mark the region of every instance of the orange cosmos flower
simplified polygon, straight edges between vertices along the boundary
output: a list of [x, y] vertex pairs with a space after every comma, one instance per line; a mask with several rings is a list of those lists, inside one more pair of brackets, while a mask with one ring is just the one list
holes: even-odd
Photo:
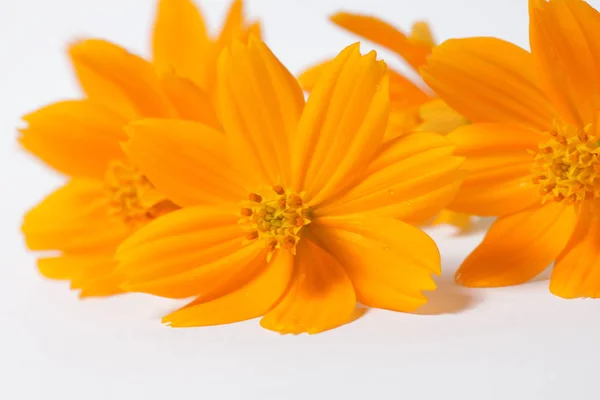
[[550, 292], [565, 298], [600, 296], [600, 135], [598, 120], [600, 41], [596, 34], [600, 21], [600, 14], [582, 0], [531, 0], [530, 5], [530, 35], [531, 53], [498, 39], [482, 38], [450, 40], [435, 50], [423, 74], [428, 82], [445, 101], [476, 123], [457, 130], [449, 135], [458, 145], [457, 154], [467, 157], [466, 168], [471, 171], [452, 206], [454, 210], [482, 215], [499, 216], [482, 243], [464, 262], [456, 276], [458, 282], [470, 286], [499, 286], [517, 284], [530, 280], [556, 260], [550, 283]]
[[218, 95], [225, 135], [200, 123], [156, 119], [132, 123], [127, 129], [132, 138], [127, 147], [129, 155], [157, 188], [183, 209], [156, 219], [124, 242], [118, 252], [119, 270], [126, 278], [123, 289], [174, 298], [198, 297], [191, 304], [163, 318], [174, 327], [224, 324], [262, 316], [261, 326], [283, 333], [320, 332], [348, 322], [355, 316], [356, 301], [374, 307], [410, 312], [427, 301], [421, 292], [436, 288], [430, 274], [440, 272], [440, 258], [435, 244], [424, 232], [406, 222], [424, 221], [437, 213], [453, 197], [463, 175], [458, 169], [462, 159], [452, 155], [453, 145], [440, 134], [414, 133], [383, 143], [389, 108], [388, 77], [384, 63], [376, 60], [374, 51], [362, 57], [357, 44], [349, 47], [324, 69], [306, 104], [300, 85], [263, 43], [252, 37], [248, 45], [238, 44], [221, 55], [218, 71]]
[[38, 264], [42, 274], [50, 278], [71, 280], [73, 288], [81, 289], [81, 296], [110, 295], [120, 291], [114, 269], [114, 252], [120, 242], [141, 226], [158, 216], [176, 209], [128, 160], [120, 145], [128, 139], [122, 127], [129, 122], [144, 117], [178, 118], [199, 121], [219, 129], [219, 124], [211, 105], [211, 80], [216, 68], [216, 52], [238, 37], [246, 37], [248, 30], [255, 31], [256, 25], [248, 27], [243, 20], [240, 0], [233, 3], [221, 34], [217, 40], [209, 39], [199, 12], [190, 0], [161, 0], [159, 5], [154, 36], [153, 63], [146, 61], [109, 42], [94, 39], [81, 41], [71, 46], [69, 52], [77, 76], [86, 95], [85, 99], [54, 103], [25, 116], [28, 126], [21, 130], [20, 142], [24, 148], [55, 169], [70, 178], [67, 184], [49, 196], [26, 215], [22, 227], [27, 245], [31, 250], [56, 252], [53, 256], [40, 258]]
[[[421, 82], [415, 83], [398, 72], [390, 71], [390, 117], [386, 137], [391, 138], [413, 131], [435, 132], [445, 134], [457, 127], [468, 123], [468, 121], [438, 98]], [[428, 24], [424, 22], [416, 22], [408, 35], [386, 22], [376, 17], [340, 12], [329, 18], [333, 23], [347, 30], [390, 50], [399, 56], [417, 73], [426, 64], [426, 60], [436, 44]], [[444, 210], [431, 222], [435, 224], [449, 224], [459, 227], [464, 234], [472, 228], [472, 217], [467, 214]], [[299, 79], [304, 89], [311, 91], [327, 62], [310, 69], [301, 74]]]

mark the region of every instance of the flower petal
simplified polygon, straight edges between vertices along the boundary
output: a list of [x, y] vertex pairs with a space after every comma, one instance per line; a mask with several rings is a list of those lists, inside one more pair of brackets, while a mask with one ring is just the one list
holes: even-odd
[[163, 322], [173, 327], [203, 326], [233, 323], [258, 317], [267, 313], [283, 294], [289, 284], [293, 269], [294, 256], [288, 251], [280, 251], [269, 264], [256, 271], [255, 276], [250, 279], [242, 286], [237, 289], [219, 297], [201, 297], [187, 306], [163, 318]]
[[458, 145], [455, 154], [467, 158], [463, 166], [469, 172], [456, 198], [449, 207], [455, 211], [484, 216], [505, 215], [520, 211], [530, 206], [541, 203], [541, 197], [539, 193], [539, 186], [534, 184], [531, 170], [534, 157], [527, 150], [537, 150], [538, 143], [543, 141], [545, 137], [537, 132], [515, 126], [499, 124], [474, 124], [462, 127], [449, 134], [448, 138]]
[[255, 22], [246, 23], [242, 30], [242, 32], [240, 35], [239, 40], [243, 42], [243, 43], [247, 43], [252, 36], [258, 38], [262, 38], [262, 29], [261, 25], [259, 21], [253, 21]]
[[185, 78], [180, 77], [172, 73], [165, 73], [160, 79], [161, 85], [178, 115], [180, 119], [200, 122], [218, 130], [222, 129], [218, 119], [210, 98], [208, 94], [190, 80]]
[[172, 73], [189, 79], [195, 84], [202, 88], [206, 88], [207, 78], [208, 55], [210, 43], [203, 17], [198, 9], [191, 0], [159, 0], [153, 35], [153, 62], [159, 73]]
[[454, 109], [474, 122], [518, 122], [543, 130], [551, 128], [553, 119], [552, 110], [547, 99], [535, 84], [533, 62], [531, 54], [515, 45], [495, 38], [478, 37], [474, 38], [448, 40], [434, 49], [426, 67], [421, 70], [421, 76], [440, 97]]
[[340, 263], [345, 269], [353, 284], [358, 301], [368, 306], [399, 311], [411, 312], [428, 301], [421, 291], [434, 290], [436, 286], [431, 275], [441, 273], [440, 256], [435, 242], [419, 229], [403, 222], [391, 219], [378, 219], [358, 217], [325, 217], [314, 220], [311, 229], [325, 247]]
[[330, 59], [322, 62], [311, 67], [305, 70], [299, 74], [298, 79], [300, 86], [306, 91], [311, 92], [325, 70], [326, 70], [333, 60]]
[[255, 187], [261, 185], [286, 184], [290, 181], [289, 160], [289, 140], [294, 136], [304, 104], [303, 92], [296, 80], [262, 42], [255, 38], [251, 38], [248, 45], [235, 44], [231, 52], [225, 51], [220, 59], [219, 98], [221, 117], [227, 137], [235, 152], [236, 160], [240, 160], [248, 182], [253, 182]]
[[183, 209], [164, 216], [147, 225], [122, 244], [118, 250], [117, 258], [120, 263], [118, 271], [124, 276], [123, 288], [129, 291], [145, 292], [165, 297], [183, 298], [201, 294], [206, 295], [223, 292], [239, 286], [266, 263], [266, 252], [264, 244], [259, 241], [243, 246], [243, 241], [246, 234], [239, 223], [239, 212], [235, 207], [197, 206]]
[[[429, 100], [430, 96], [409, 79], [399, 73], [392, 70], [388, 70], [389, 78], [389, 84], [391, 103], [390, 107], [392, 111], [402, 111], [412, 106], [420, 105]], [[298, 79], [303, 89], [310, 92], [314, 87], [326, 69], [331, 64], [333, 60], [327, 60], [308, 69], [301, 73]]]
[[389, 70], [390, 107], [391, 111], [401, 111], [411, 107], [418, 106], [423, 104], [430, 100], [430, 95], [420, 88], [408, 78], [393, 70]]
[[408, 108], [401, 111], [392, 111], [390, 114], [384, 137], [384, 143], [390, 140], [416, 131], [421, 121], [419, 114], [419, 105], [414, 107]]
[[419, 113], [419, 107], [430, 100], [430, 95], [420, 88], [410, 80], [402, 75], [389, 69], [390, 113], [387, 128], [384, 140], [388, 140], [415, 131], [421, 121]]
[[41, 274], [51, 279], [70, 280], [72, 289], [81, 289], [80, 297], [101, 296], [109, 296], [123, 292], [119, 286], [120, 280], [114, 272], [116, 265], [113, 251], [108, 253], [74, 254], [67, 254], [55, 257], [42, 258], [38, 260], [38, 267]]
[[83, 89], [91, 100], [102, 103], [118, 112], [124, 117], [131, 120], [141, 117], [168, 117], [174, 115], [174, 111], [162, 91], [158, 78], [152, 64], [116, 45], [106, 41], [97, 39], [88, 39], [76, 43], [69, 48], [69, 53], [76, 73]]
[[81, 101], [66, 101], [52, 104], [22, 117], [29, 125], [20, 131], [21, 135], [19, 141], [24, 148], [55, 169], [70, 176], [103, 179], [110, 161], [123, 159], [125, 155], [120, 146], [120, 142], [128, 139], [122, 128], [127, 121], [109, 109], [86, 100]]
[[[387, 129], [384, 139], [387, 140], [411, 132], [420, 124], [419, 107], [428, 101], [430, 96], [407, 78], [396, 72], [389, 70], [390, 110], [390, 117], [388, 123]], [[328, 60], [301, 73], [298, 79], [303, 89], [310, 92], [314, 87], [329, 64], [331, 64], [332, 60]], [[428, 129], [420, 129], [425, 132]]]
[[[341, 12], [333, 15], [330, 19], [337, 25], [366, 39], [385, 47], [396, 53], [400, 56], [412, 67], [416, 70], [421, 66], [425, 64], [426, 58], [430, 54], [432, 45], [420, 39], [417, 31], [411, 39], [403, 33], [391, 25], [375, 17]], [[424, 33], [421, 29], [420, 33]]]
[[440, 99], [433, 99], [423, 104], [420, 108], [419, 113], [421, 121], [420, 125], [414, 130], [422, 132], [434, 132], [442, 134], [446, 134], [469, 122], [466, 118], [453, 109]]
[[103, 182], [80, 179], [74, 179], [50, 195], [25, 215], [22, 228], [28, 248], [32, 250], [57, 250], [79, 252], [113, 249], [130, 234], [130, 229], [119, 219], [109, 215], [109, 198], [106, 194]]
[[565, 298], [572, 298], [587, 297], [596, 298], [600, 297], [600, 204], [596, 202], [588, 205], [584, 205], [578, 215], [576, 227], [570, 240], [556, 261], [550, 281], [550, 290], [553, 294]]
[[442, 225], [446, 224], [451, 225], [458, 228], [461, 234], [469, 233], [473, 227], [473, 218], [471, 215], [449, 211], [450, 210], [442, 210], [435, 218], [431, 223], [431, 225]]
[[356, 298], [352, 284], [345, 271], [333, 257], [319, 246], [308, 239], [303, 238], [298, 245], [297, 254], [294, 261], [295, 266], [291, 284], [286, 293], [277, 305], [262, 318], [260, 326], [281, 333], [288, 333], [297, 334], [305, 332], [311, 334], [317, 333], [337, 327], [353, 320], [356, 306]]
[[133, 164], [139, 167], [155, 186], [171, 200], [181, 206], [204, 204], [218, 204], [224, 202], [238, 202], [245, 199], [249, 193], [243, 190], [241, 180], [233, 169], [226, 150], [226, 142], [223, 134], [207, 126], [193, 122], [173, 120], [141, 120], [128, 125], [125, 130], [132, 136], [126, 148]]
[[483, 241], [463, 263], [455, 275], [458, 283], [471, 287], [492, 287], [514, 285], [526, 282], [539, 274], [553, 262], [565, 246], [575, 226], [576, 216], [572, 207], [559, 203], [552, 202], [540, 207], [523, 211], [519, 213], [500, 218], [494, 222]]
[[428, 23], [424, 21], [418, 21], [413, 23], [409, 36], [409, 41], [416, 43], [420, 43], [429, 47], [432, 48], [436, 45], [431, 29]]
[[356, 214], [368, 212], [378, 216], [392, 217], [412, 222], [422, 223], [435, 216], [452, 200], [460, 185], [464, 172], [459, 169], [463, 161], [460, 157], [453, 156], [454, 145], [447, 139], [435, 133], [415, 133], [397, 138], [386, 143], [369, 167], [364, 176], [345, 193], [315, 208], [314, 216]]
[[584, 1], [575, 0], [565, 1], [530, 1], [530, 43], [538, 75], [539, 83], [556, 108], [567, 121], [582, 127], [594, 121], [593, 117], [600, 103], [600, 41], [596, 28], [600, 22], [600, 14]]
[[300, 122], [292, 154], [294, 184], [292, 185], [295, 190], [306, 190], [307, 198], [315, 204], [335, 195], [347, 180], [357, 174], [362, 174], [377, 151], [384, 135], [389, 115], [389, 94], [388, 81], [385, 64], [377, 61], [374, 51], [361, 57], [358, 45], [352, 45], [342, 51], [324, 72], [309, 98]]
[[221, 49], [229, 45], [239, 38], [243, 33], [245, 25], [244, 17], [243, 2], [242, 0], [233, 0], [228, 10], [217, 40]]

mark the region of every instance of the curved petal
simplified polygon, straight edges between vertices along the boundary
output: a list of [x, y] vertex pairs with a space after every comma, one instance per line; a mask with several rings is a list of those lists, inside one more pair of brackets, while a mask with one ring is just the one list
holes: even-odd
[[131, 140], [127, 145], [126, 150], [132, 163], [138, 167], [163, 194], [180, 206], [204, 204], [218, 204], [224, 202], [234, 203], [246, 199], [248, 193], [243, 190], [242, 182], [232, 167], [226, 150], [227, 146], [223, 134], [207, 126], [193, 122], [174, 120], [142, 120], [128, 125], [125, 130], [131, 135]]
[[505, 215], [520, 211], [530, 206], [541, 203], [540, 187], [533, 183], [532, 168], [533, 156], [528, 152], [537, 150], [538, 143], [543, 142], [544, 136], [536, 132], [516, 126], [497, 124], [474, 124], [459, 128], [448, 135], [448, 138], [457, 144], [455, 155], [466, 157], [463, 167], [469, 171], [456, 198], [449, 207], [455, 211], [484, 216], [492, 216]]
[[398, 54], [414, 69], [418, 70], [420, 66], [424, 65], [427, 57], [431, 52], [432, 44], [424, 40], [422, 25], [419, 33], [418, 28], [413, 37], [408, 37], [403, 33], [391, 25], [375, 17], [343, 12], [332, 15], [330, 20], [337, 25], [366, 39], [383, 46]]
[[289, 251], [280, 251], [269, 264], [265, 266], [241, 287], [219, 297], [212, 296], [207, 298], [201, 297], [187, 306], [163, 318], [163, 322], [173, 327], [203, 326], [233, 323], [258, 317], [267, 313], [283, 294], [289, 284], [293, 269], [293, 257]]
[[160, 79], [161, 85], [180, 119], [200, 122], [216, 129], [220, 130], [221, 126], [210, 98], [208, 94], [190, 80], [185, 78], [180, 77], [172, 73], [165, 73]]
[[556, 261], [550, 280], [550, 290], [553, 294], [565, 298], [572, 298], [587, 297], [596, 298], [600, 297], [600, 203], [596, 202], [582, 207], [577, 219], [577, 223], [572, 236], [561, 254]]
[[356, 306], [356, 298], [352, 284], [345, 271], [333, 257], [319, 246], [308, 239], [303, 238], [298, 245], [297, 252], [294, 262], [294, 271], [289, 288], [278, 304], [262, 318], [260, 326], [281, 333], [290, 333], [294, 334], [305, 333], [314, 334], [340, 326], [353, 320]]
[[242, 162], [242, 173], [246, 175], [248, 181], [260, 185], [286, 184], [290, 181], [289, 160], [289, 140], [294, 136], [304, 104], [303, 92], [296, 80], [262, 42], [255, 38], [251, 38], [248, 45], [235, 44], [231, 52], [224, 51], [219, 62], [219, 102], [222, 122], [228, 139], [234, 151], [236, 159]]
[[210, 44], [203, 17], [198, 9], [191, 0], [160, 0], [158, 4], [153, 36], [153, 62], [159, 73], [173, 73], [189, 79], [201, 88], [205, 88], [207, 83], [207, 75], [208, 55]]
[[69, 48], [69, 54], [80, 83], [87, 96], [92, 100], [103, 104], [118, 112], [124, 117], [131, 120], [142, 117], [168, 117], [173, 115], [174, 111], [163, 93], [156, 73], [152, 65], [147, 61], [128, 52], [124, 49], [107, 41], [96, 39], [88, 39], [76, 43]]
[[515, 45], [495, 38], [478, 37], [478, 38], [450, 39], [434, 49], [426, 67], [421, 70], [421, 75], [427, 83], [446, 103], [473, 122], [497, 122], [501, 123], [518, 122], [542, 130], [552, 129], [553, 114], [549, 102], [535, 83], [533, 63], [531, 54]]
[[94, 253], [82, 255], [78, 254], [66, 254], [61, 256], [55, 257], [42, 258], [38, 260], [38, 268], [41, 274], [49, 279], [70, 280], [72, 289], [81, 289], [80, 297], [89, 297], [108, 296], [121, 293], [119, 276], [115, 272], [116, 263], [114, 260], [114, 252], [106, 253]]
[[463, 161], [460, 157], [453, 156], [454, 145], [447, 139], [435, 133], [416, 133], [397, 138], [386, 143], [369, 167], [365, 175], [345, 193], [314, 209], [314, 216], [357, 214], [367, 212], [383, 217], [392, 217], [412, 222], [425, 222], [441, 211], [453, 198], [465, 173], [459, 169]]
[[52, 104], [22, 117], [28, 126], [20, 131], [19, 141], [24, 148], [55, 169], [70, 176], [103, 179], [110, 161], [124, 159], [125, 155], [120, 146], [120, 142], [128, 139], [122, 127], [127, 121], [109, 109], [86, 100], [80, 101], [66, 101]]
[[411, 312], [428, 301], [421, 291], [434, 290], [436, 286], [432, 278], [432, 274], [440, 274], [441, 270], [439, 251], [434, 241], [418, 228], [397, 220], [356, 217], [330, 217], [314, 219], [311, 229], [323, 245], [341, 264], [352, 281], [358, 301], [368, 306], [399, 311]]
[[389, 89], [385, 64], [377, 61], [374, 51], [361, 57], [358, 45], [352, 45], [342, 51], [324, 72], [309, 98], [300, 122], [292, 154], [294, 184], [292, 185], [295, 190], [305, 190], [310, 201], [316, 204], [336, 194], [344, 183], [357, 174], [362, 174], [377, 151], [384, 135], [389, 115]]
[[565, 246], [575, 226], [576, 216], [572, 206], [552, 202], [540, 207], [523, 211], [506, 217], [501, 218], [494, 222], [483, 241], [463, 263], [456, 274], [456, 281], [463, 285], [471, 287], [492, 287], [514, 285], [526, 282], [539, 274], [553, 262]]
[[586, 2], [578, 0], [562, 1], [543, 1], [531, 0], [530, 5], [530, 45], [537, 70], [539, 83], [556, 108], [567, 121], [581, 127], [594, 121], [594, 115], [600, 104], [600, 41], [596, 28], [600, 22], [600, 14]]
[[129, 291], [145, 292], [165, 297], [182, 298], [201, 294], [206, 295], [222, 292], [241, 285], [259, 268], [266, 263], [266, 252], [264, 243], [258, 241], [245, 245], [244, 240], [246, 233], [238, 222], [239, 218], [239, 210], [233, 206], [227, 207], [207, 207], [198, 206], [181, 209], [158, 219], [139, 230], [120, 246], [117, 253], [119, 264], [118, 272], [124, 276], [123, 288]]
[[109, 215], [109, 198], [106, 193], [103, 182], [80, 179], [73, 179], [64, 186], [51, 194], [25, 215], [22, 228], [28, 248], [32, 250], [61, 250], [67, 252], [110, 251], [129, 235], [132, 230], [119, 219]]

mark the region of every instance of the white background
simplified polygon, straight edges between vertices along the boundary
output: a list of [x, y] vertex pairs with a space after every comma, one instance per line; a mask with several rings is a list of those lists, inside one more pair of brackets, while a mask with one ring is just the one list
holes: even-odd
[[[218, 327], [174, 330], [160, 325], [160, 317], [177, 305], [172, 301], [141, 295], [80, 301], [65, 284], [44, 280], [36, 271], [33, 256], [24, 250], [18, 227], [23, 213], [62, 181], [19, 150], [15, 141], [21, 115], [46, 103], [79, 95], [63, 51], [73, 38], [96, 36], [110, 39], [140, 54], [147, 55], [154, 4], [153, 0], [0, 0], [0, 399], [70, 399], [98, 400], [117, 399], [366, 399], [598, 399], [598, 358], [600, 354], [600, 300], [561, 300], [549, 294], [544, 278], [518, 287], [472, 291], [454, 286], [452, 276], [461, 260], [481, 239], [482, 233], [457, 239], [450, 228], [431, 230], [442, 249], [445, 274], [439, 279], [439, 289], [418, 316], [375, 310], [354, 323], [320, 335], [283, 336], [261, 329], [256, 321]], [[527, 47], [527, 1], [521, 0], [247, 0], [250, 15], [262, 18], [268, 43], [293, 73], [357, 40], [329, 23], [325, 17], [339, 9], [368, 12], [384, 18], [405, 29], [416, 19], [428, 18], [439, 40], [454, 36], [494, 35]], [[228, 1], [202, 0], [202, 5], [213, 28], [220, 21]], [[390, 56], [390, 64], [400, 67], [398, 60]]]

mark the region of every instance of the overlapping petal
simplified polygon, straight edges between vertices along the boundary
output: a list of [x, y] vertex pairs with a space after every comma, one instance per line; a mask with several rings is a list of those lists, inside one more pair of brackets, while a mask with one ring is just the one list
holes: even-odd
[[442, 134], [446, 134], [461, 126], [465, 125], [470, 122], [463, 116], [446, 104], [443, 100], [437, 98], [423, 103], [419, 109], [420, 124], [415, 130], [423, 132], [434, 132]]
[[494, 223], [486, 235], [483, 241], [467, 259], [462, 264], [456, 275], [457, 282], [466, 286], [475, 287], [489, 287], [513, 285], [523, 283], [533, 278], [549, 266], [561, 252], [567, 243], [573, 231], [576, 221], [576, 215], [572, 207], [564, 204], [551, 202], [545, 205], [500, 218]]
[[116, 263], [112, 251], [100, 253], [72, 254], [65, 254], [60, 256], [43, 258], [38, 260], [38, 267], [41, 274], [51, 279], [70, 280], [72, 289], [80, 289], [80, 297], [107, 296], [122, 293], [120, 286], [121, 280], [118, 274], [115, 273]]
[[200, 122], [216, 129], [221, 129], [221, 125], [209, 95], [190, 80], [176, 75], [172, 73], [165, 73], [160, 77], [161, 86], [176, 112], [179, 119], [195, 121]]
[[530, 43], [539, 83], [550, 100], [566, 121], [580, 127], [595, 121], [594, 116], [600, 104], [600, 41], [595, 27], [600, 23], [600, 14], [583, 0], [550, 1], [530, 0]]
[[293, 270], [294, 255], [286, 251], [280, 251], [267, 266], [263, 259], [263, 264], [255, 265], [248, 269], [254, 272], [254, 276], [246, 278], [243, 285], [238, 288], [220, 296], [202, 296], [187, 306], [164, 317], [163, 321], [173, 327], [202, 326], [232, 323], [254, 318], [261, 316], [268, 312], [284, 293], [289, 284]]
[[153, 35], [153, 62], [159, 74], [172, 73], [189, 79], [201, 88], [206, 88], [209, 63], [209, 55], [211, 44], [207, 32], [203, 17], [192, 0], [159, 0]]
[[119, 219], [109, 214], [109, 199], [105, 192], [104, 184], [100, 181], [81, 179], [72, 179], [67, 184], [51, 194], [25, 215], [22, 227], [27, 246], [32, 250], [61, 250], [67, 252], [81, 253], [113, 249], [125, 238], [130, 234], [130, 229]]
[[365, 175], [358, 178], [356, 184], [351, 184], [345, 193], [316, 208], [314, 212], [315, 216], [328, 215], [342, 215], [368, 213], [381, 217], [389, 217], [417, 223], [425, 222], [434, 216], [451, 201], [459, 187], [465, 172], [458, 169], [463, 162], [462, 158], [453, 155], [454, 144], [440, 135], [432, 133], [416, 133], [397, 138], [386, 143], [368, 168]]
[[421, 75], [436, 94], [457, 111], [473, 122], [523, 123], [538, 129], [545, 130], [552, 127], [553, 115], [552, 109], [547, 99], [535, 83], [534, 63], [530, 53], [508, 42], [495, 38], [477, 37], [479, 38], [451, 39], [436, 47], [426, 66], [421, 71]]
[[143, 120], [128, 125], [126, 129], [130, 134], [131, 139], [126, 148], [132, 163], [142, 170], [154, 185], [171, 200], [181, 206], [188, 206], [202, 204], [237, 203], [248, 195], [243, 189], [243, 183], [238, 174], [231, 164], [224, 135], [208, 126], [189, 121], [171, 120]]
[[393, 111], [401, 111], [414, 106], [419, 106], [430, 100], [431, 95], [407, 78], [395, 71], [389, 69], [390, 108]]
[[87, 100], [67, 101], [51, 104], [23, 117], [28, 126], [20, 130], [21, 134], [19, 141], [24, 148], [55, 169], [70, 176], [103, 179], [107, 167], [110, 161], [123, 159], [125, 156], [120, 146], [120, 142], [126, 140], [126, 135], [122, 129], [125, 119], [110, 109]]
[[353, 284], [358, 301], [368, 306], [406, 312], [413, 311], [428, 301], [421, 291], [434, 290], [436, 286], [432, 278], [432, 274], [439, 274], [441, 269], [439, 252], [434, 241], [418, 228], [397, 220], [370, 218], [366, 216], [345, 216], [343, 217], [326, 217], [315, 219], [312, 230], [320, 241], [344, 268]]
[[152, 64], [120, 47], [107, 41], [96, 39], [88, 39], [76, 43], [70, 47], [69, 52], [76, 74], [83, 89], [91, 100], [112, 108], [126, 118], [131, 120], [142, 117], [169, 117], [175, 114], [161, 87], [158, 77]]
[[565, 298], [574, 298], [585, 297], [596, 298], [600, 297], [600, 205], [597, 201], [581, 207], [573, 234], [565, 248], [557, 258], [552, 274], [550, 284], [550, 290], [553, 294]]
[[469, 172], [455, 200], [451, 203], [450, 208], [461, 212], [485, 216], [505, 215], [520, 211], [530, 206], [542, 203], [538, 185], [534, 184], [531, 170], [533, 157], [528, 151], [536, 151], [539, 143], [543, 142], [544, 136], [537, 132], [517, 126], [505, 124], [474, 124], [462, 127], [449, 134], [448, 138], [457, 144], [455, 154], [467, 158], [463, 166]]
[[246, 234], [239, 223], [239, 210], [233, 206], [189, 207], [169, 214], [154, 221], [141, 229], [118, 248], [117, 257], [120, 263], [118, 271], [124, 276], [123, 287], [130, 291], [139, 291], [167, 297], [182, 298], [198, 295], [212, 295], [240, 286], [254, 269], [266, 263], [266, 253], [261, 243], [242, 245]]
[[356, 298], [352, 284], [345, 271], [333, 257], [310, 239], [302, 239], [297, 249], [297, 254], [294, 260], [294, 271], [289, 288], [278, 304], [263, 317], [260, 324], [265, 328], [282, 333], [317, 333], [337, 327], [351, 321], [355, 314], [356, 304]]
[[422, 23], [418, 25], [414, 35], [408, 37], [402, 32], [386, 22], [375, 17], [344, 12], [340, 12], [331, 17], [332, 22], [347, 30], [387, 48], [393, 51], [399, 55], [412, 67], [417, 70], [425, 63], [427, 56], [431, 53], [432, 43], [430, 32]]
[[303, 93], [297, 81], [262, 42], [255, 38], [251, 38], [247, 46], [239, 44], [234, 46], [231, 52], [226, 51], [222, 54], [219, 65], [219, 108], [224, 129], [236, 162], [240, 162], [242, 171], [247, 182], [255, 187], [276, 182], [283, 184], [290, 184], [290, 156], [289, 143], [293, 139], [304, 105]]
[[291, 158], [295, 190], [305, 189], [309, 200], [316, 204], [336, 194], [348, 180], [358, 174], [362, 174], [377, 151], [384, 135], [389, 113], [388, 80], [385, 65], [375, 60], [376, 55], [372, 52], [362, 57], [356, 44], [341, 52], [325, 71], [310, 96], [300, 120]]

